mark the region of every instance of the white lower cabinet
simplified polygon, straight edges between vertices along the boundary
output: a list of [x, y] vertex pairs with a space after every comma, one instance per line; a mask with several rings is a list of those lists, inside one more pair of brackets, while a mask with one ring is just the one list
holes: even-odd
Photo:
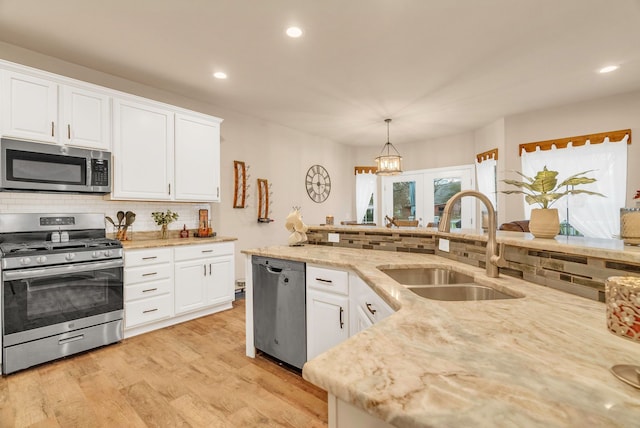
[[233, 262], [233, 243], [227, 243], [190, 246], [186, 248], [175, 248], [175, 278], [176, 288], [175, 309], [176, 315], [232, 300], [234, 295], [233, 278], [234, 267]]
[[311, 359], [322, 353], [345, 340], [349, 337], [349, 325], [348, 321], [349, 301], [348, 297], [333, 294], [315, 290], [308, 290], [307, 297], [307, 358]]
[[208, 244], [133, 250], [125, 250], [125, 336], [128, 337], [213, 313], [230, 308], [235, 295], [234, 284], [234, 244], [230, 242]]
[[351, 336], [367, 328], [394, 313], [394, 310], [357, 275], [349, 273], [350, 299], [350, 311], [351, 315], [350, 322], [350, 328]]
[[307, 264], [306, 270], [307, 302], [307, 360], [311, 359], [343, 341], [349, 337], [349, 293], [348, 272], [314, 266]]
[[311, 359], [340, 343], [349, 337], [367, 328], [394, 313], [393, 309], [357, 275], [350, 272], [307, 264], [306, 270], [307, 304], [307, 359]]
[[125, 329], [171, 317], [174, 313], [171, 303], [173, 299], [173, 283], [172, 250], [168, 248], [153, 248], [155, 249], [125, 250], [124, 290], [125, 298]]

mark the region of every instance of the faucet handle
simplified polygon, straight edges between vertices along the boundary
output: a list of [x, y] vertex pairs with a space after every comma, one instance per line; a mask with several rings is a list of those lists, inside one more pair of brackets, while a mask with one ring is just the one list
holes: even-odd
[[498, 250], [496, 255], [492, 255], [490, 259], [491, 263], [496, 266], [501, 267], [508, 267], [508, 263], [506, 259], [504, 258], [505, 244], [503, 243], [499, 243], [498, 246]]

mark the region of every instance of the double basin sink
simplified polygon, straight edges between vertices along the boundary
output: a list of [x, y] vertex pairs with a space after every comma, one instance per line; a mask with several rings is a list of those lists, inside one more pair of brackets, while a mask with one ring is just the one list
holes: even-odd
[[424, 268], [382, 268], [381, 271], [419, 296], [434, 300], [449, 301], [470, 301], [485, 300], [512, 299], [517, 297], [483, 285], [475, 283], [474, 278], [469, 275], [445, 268]]

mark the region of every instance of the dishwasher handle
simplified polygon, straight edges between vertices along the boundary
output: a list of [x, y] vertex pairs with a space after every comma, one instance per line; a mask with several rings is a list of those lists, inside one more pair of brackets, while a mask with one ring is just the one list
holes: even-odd
[[281, 268], [277, 268], [270, 266], [266, 266], [268, 272], [274, 274], [279, 274], [284, 270]]

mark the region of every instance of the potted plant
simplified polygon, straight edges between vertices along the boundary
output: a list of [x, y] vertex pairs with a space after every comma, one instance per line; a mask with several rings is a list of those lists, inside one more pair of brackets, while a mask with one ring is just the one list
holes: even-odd
[[166, 213], [160, 212], [152, 212], [152, 216], [157, 225], [161, 226], [161, 239], [167, 239], [168, 235], [168, 224], [178, 219], [179, 217], [178, 213], [173, 212], [168, 209]]
[[518, 171], [514, 171], [527, 181], [507, 180], [502, 180], [507, 184], [518, 187], [522, 190], [507, 190], [502, 192], [506, 194], [524, 194], [526, 202], [530, 205], [537, 204], [542, 208], [532, 209], [529, 225], [530, 232], [537, 238], [553, 238], [558, 234], [560, 226], [557, 208], [550, 208], [554, 203], [564, 196], [571, 194], [584, 194], [605, 196], [599, 193], [587, 190], [575, 189], [574, 186], [596, 182], [595, 178], [583, 177], [592, 170], [572, 175], [558, 184], [558, 171], [548, 170], [545, 165], [543, 170], [538, 172], [534, 178], [528, 177]]

